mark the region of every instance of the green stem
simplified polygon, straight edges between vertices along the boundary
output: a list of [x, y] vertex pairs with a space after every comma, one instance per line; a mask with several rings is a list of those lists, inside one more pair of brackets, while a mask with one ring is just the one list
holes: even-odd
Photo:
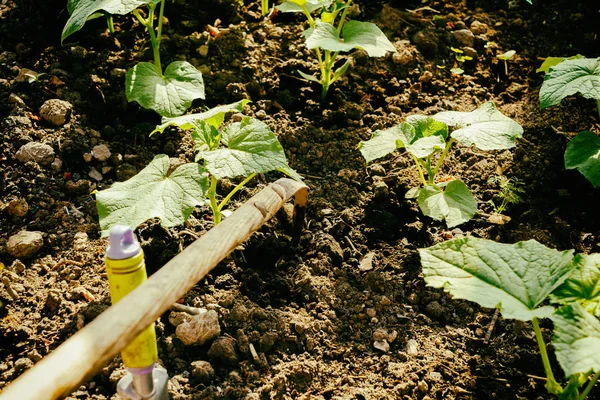
[[268, 0], [261, 0], [261, 4], [262, 12], [263, 17], [267, 15], [269, 11], [269, 5]]
[[411, 153], [409, 153], [413, 159], [417, 167], [419, 174], [424, 186], [427, 186], [427, 181], [424, 176], [420, 163], [416, 156], [415, 156]]
[[254, 173], [253, 173], [245, 179], [240, 183], [232, 190], [229, 193], [221, 202], [218, 206], [219, 211], [220, 210], [224, 209], [223, 208], [237, 191], [238, 191], [243, 187], [253, 178], [258, 174]]
[[587, 384], [584, 390], [580, 396], [579, 395], [579, 400], [585, 400], [587, 396], [594, 386], [596, 382], [600, 376], [600, 371], [597, 371], [592, 378]]
[[217, 178], [211, 175], [211, 181], [209, 190], [206, 196], [210, 199], [210, 204], [213, 214], [213, 221], [215, 226], [221, 222], [221, 214], [220, 209], [217, 203], [216, 196]]
[[157, 36], [159, 44], [160, 44], [162, 37], [162, 31], [163, 21], [164, 11], [166, 0], [162, 0], [159, 13], [159, 17], [157, 31]]
[[132, 12], [134, 15], [143, 26], [146, 27], [148, 26], [148, 21], [142, 17], [140, 13], [139, 14], [139, 10], [136, 9]]
[[346, 5], [348, 6], [343, 10], [341, 18], [338, 24], [337, 31], [338, 35], [340, 35], [347, 15], [347, 13], [351, 5], [352, 1], [353, 0], [348, 0], [348, 1]]
[[506, 60], [502, 60], [504, 61], [505, 69], [505, 75], [508, 76], [508, 71], [507, 62]]
[[540, 351], [544, 368], [546, 375], [547, 379], [546, 388], [550, 394], [558, 394], [562, 392], [562, 388], [557, 382], [554, 377], [551, 367], [546, 347], [539, 324], [537, 317], [533, 317], [532, 322]]
[[112, 14], [106, 14], [106, 19], [110, 34], [114, 34], [114, 23]]
[[600, 99], [598, 100], [596, 100], [597, 106], [597, 110], [600, 118]]
[[443, 163], [444, 160], [453, 143], [454, 143], [454, 138], [451, 138], [448, 142], [441, 155], [432, 173], [433, 173], [432, 179], [434, 179], [437, 174], [439, 169]]
[[323, 102], [326, 99], [329, 87], [331, 83], [331, 71], [332, 63], [331, 52], [325, 49], [325, 60], [323, 64], [321, 81], [322, 85], [322, 92], [321, 94]]

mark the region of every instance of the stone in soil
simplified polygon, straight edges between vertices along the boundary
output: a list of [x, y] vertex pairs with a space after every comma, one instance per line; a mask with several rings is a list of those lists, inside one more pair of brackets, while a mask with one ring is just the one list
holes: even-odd
[[21, 231], [10, 237], [7, 243], [7, 250], [9, 254], [16, 258], [29, 258], [36, 254], [40, 250], [44, 243], [42, 234], [38, 231]]
[[61, 126], [65, 124], [68, 120], [70, 116], [73, 106], [69, 102], [57, 99], [52, 99], [45, 102], [40, 109], [40, 114], [43, 119], [53, 125], [57, 126]]
[[218, 319], [218, 313], [214, 310], [210, 310], [198, 315], [194, 315], [193, 317], [177, 326], [176, 331], [176, 336], [187, 346], [198, 345], [202, 345], [209, 342], [218, 337], [221, 331]]
[[215, 373], [214, 369], [209, 362], [200, 360], [201, 361], [195, 361], [191, 363], [191, 375], [193, 380], [197, 383], [201, 383], [206, 385], [210, 383]]
[[54, 160], [55, 154], [54, 149], [49, 145], [37, 142], [30, 142], [20, 147], [15, 156], [17, 160], [23, 162], [34, 161], [42, 165], [46, 165], [50, 164]]
[[100, 144], [95, 146], [92, 150], [92, 154], [95, 159], [101, 162], [103, 162], [107, 160], [111, 157], [111, 153], [107, 145], [103, 144]]
[[210, 348], [208, 352], [208, 356], [212, 359], [216, 360], [229, 365], [235, 366], [239, 363], [238, 355], [236, 349], [236, 343], [234, 338], [226, 336], [221, 336], [214, 341]]
[[460, 29], [452, 32], [452, 36], [455, 42], [458, 46], [465, 47], [473, 47], [474, 43], [474, 34], [468, 29]]
[[28, 204], [26, 200], [21, 198], [22, 199], [14, 199], [9, 202], [6, 209], [10, 215], [17, 217], [22, 217], [27, 214], [29, 208]]

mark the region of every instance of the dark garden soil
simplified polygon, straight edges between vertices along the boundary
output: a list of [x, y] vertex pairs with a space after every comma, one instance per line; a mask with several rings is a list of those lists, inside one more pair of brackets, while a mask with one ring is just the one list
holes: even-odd
[[[352, 52], [353, 65], [344, 79], [335, 84], [325, 105], [319, 102], [319, 88], [299, 79], [296, 70], [316, 71], [314, 56], [303, 46], [301, 18], [287, 14], [261, 18], [258, 2], [224, 0], [179, 0], [167, 3], [163, 61], [187, 60], [203, 71], [207, 101], [195, 101], [192, 112], [246, 98], [253, 101], [243, 112], [266, 122], [278, 135], [292, 167], [305, 176], [310, 189], [307, 225], [296, 247], [275, 220], [264, 227], [183, 298], [182, 304], [217, 310], [223, 336], [235, 339], [235, 353], [209, 352], [210, 345], [187, 348], [175, 334], [176, 313], [166, 313], [157, 324], [160, 361], [171, 375], [169, 389], [173, 399], [546, 399], [544, 373], [531, 325], [493, 317], [495, 312], [424, 287], [417, 250], [454, 237], [469, 235], [510, 243], [533, 238], [550, 247], [589, 253], [600, 251], [600, 194], [576, 171], [565, 171], [563, 156], [568, 139], [580, 130], [600, 130], [594, 101], [571, 97], [559, 106], [540, 112], [538, 94], [543, 77], [535, 71], [545, 56], [600, 55], [598, 4], [581, 0], [491, 1], [358, 1], [352, 17], [377, 23], [398, 49], [397, 54], [374, 60], [361, 51]], [[0, 390], [110, 306], [102, 256], [108, 242], [100, 237], [93, 191], [133, 176], [158, 153], [193, 161], [193, 151], [188, 134], [174, 130], [148, 137], [160, 117], [125, 100], [124, 72], [138, 61], [151, 59], [143, 30], [131, 17], [115, 17], [116, 33], [109, 36], [103, 19], [93, 20], [61, 47], [59, 35], [67, 18], [64, 0], [0, 0], [0, 260], [6, 267], [2, 273], [0, 335]], [[406, 154], [393, 155], [367, 167], [356, 146], [375, 130], [395, 125], [410, 114], [450, 110], [471, 111], [485, 101], [494, 101], [501, 111], [524, 126], [524, 137], [513, 150], [489, 152], [456, 146], [448, 157], [442, 178], [462, 177], [480, 202], [475, 219], [452, 230], [420, 214], [415, 201], [403, 199], [408, 189], [419, 184], [417, 172]], [[144, 223], [137, 231], [151, 273], [212, 227], [208, 208], [198, 207], [183, 228], [164, 229], [155, 220]], [[119, 357], [68, 398], [115, 399], [115, 387], [124, 370]], [[508, 208], [509, 223], [495, 224], [488, 220], [494, 210], [488, 201], [500, 202], [498, 175], [518, 179], [524, 192], [521, 201]], [[8, 238], [23, 230], [42, 232], [43, 246], [28, 258], [15, 259], [7, 250]], [[39, 110], [49, 99], [65, 100], [73, 107], [65, 122], [49, 123]], [[47, 160], [22, 162], [16, 157], [20, 147], [32, 141], [48, 144], [54, 152]], [[475, 58], [462, 65], [464, 75], [451, 75], [455, 55], [449, 47], [459, 47]], [[236, 198], [237, 205], [279, 176], [267, 173]], [[518, 54], [508, 63], [508, 76], [496, 55], [514, 49]], [[219, 18], [221, 31], [215, 39], [205, 29]], [[106, 145], [111, 153], [102, 155], [98, 145]], [[250, 354], [249, 343], [258, 351], [258, 359]], [[43, 75], [29, 83], [32, 71]], [[224, 181], [221, 190], [236, 182]], [[599, 388], [589, 398], [600, 398]]]

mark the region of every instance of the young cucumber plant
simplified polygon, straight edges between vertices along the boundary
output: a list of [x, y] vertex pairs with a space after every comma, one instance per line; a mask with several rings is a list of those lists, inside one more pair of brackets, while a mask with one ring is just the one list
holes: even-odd
[[[256, 174], [277, 170], [299, 180], [300, 176], [288, 166], [283, 148], [274, 134], [266, 124], [246, 116], [240, 121], [222, 126], [226, 112], [237, 110], [241, 111], [247, 100], [243, 100], [229, 105], [217, 107], [203, 113], [187, 115], [174, 118], [163, 118], [163, 123], [156, 128], [154, 132], [162, 132], [169, 126], [176, 126], [185, 130], [191, 130], [197, 153], [196, 162], [180, 165], [173, 169], [168, 156], [158, 154], [150, 164], [134, 177], [124, 182], [116, 183], [110, 188], [96, 193], [97, 206], [102, 234], [107, 234], [109, 229], [116, 224], [125, 224], [135, 227], [150, 218], [160, 218], [162, 225], [167, 227], [179, 225], [185, 222], [196, 206], [207, 202], [211, 208], [215, 224], [220, 223], [222, 211], [234, 194], [244, 187]], [[219, 179], [241, 177], [246, 177], [219, 202], [217, 198], [217, 185]]]
[[[542, 72], [546, 73], [540, 92], [540, 105], [542, 109], [559, 104], [565, 97], [579, 93], [584, 97], [596, 100], [597, 108], [600, 116], [600, 58], [590, 59], [577, 55], [567, 59], [558, 57], [549, 57], [536, 72]], [[597, 134], [590, 131], [581, 131], [569, 142], [564, 156], [565, 168], [570, 169], [576, 169], [595, 187], [600, 186], [600, 138]]]
[[[322, 88], [322, 99], [326, 98], [330, 86], [344, 75], [351, 63], [349, 59], [342, 65], [334, 71], [334, 67], [340, 52], [348, 52], [354, 49], [362, 49], [367, 52], [370, 57], [382, 57], [388, 52], [396, 52], [395, 48], [380, 29], [373, 23], [346, 20], [347, 14], [353, 0], [345, 2], [330, 0], [284, 0], [282, 4], [276, 7], [281, 12], [299, 12], [305, 15], [309, 23], [309, 28], [304, 33], [307, 49], [314, 49], [317, 57], [320, 73], [319, 77], [298, 71], [301, 76], [307, 80], [319, 83]], [[314, 19], [311, 13], [320, 11], [320, 18]]]
[[[477, 213], [477, 201], [466, 185], [459, 179], [448, 182], [436, 182], [436, 178], [450, 149], [455, 141], [468, 147], [472, 145], [482, 150], [498, 150], [509, 149], [515, 146], [515, 139], [522, 136], [523, 130], [519, 124], [499, 112], [493, 103], [488, 102], [471, 112], [457, 112], [453, 111], [441, 112], [431, 117], [419, 115], [409, 116], [405, 122], [388, 129], [376, 131], [370, 140], [359, 143], [359, 149], [367, 162], [383, 157], [399, 149], [405, 149], [412, 158], [417, 168], [422, 186], [408, 191], [406, 198], [417, 198], [420, 209], [426, 215], [436, 220], [445, 220], [448, 227], [453, 227], [468, 221]], [[450, 136], [448, 127], [454, 128]], [[436, 162], [435, 156], [441, 152]]]
[[[431, 247], [419, 250], [426, 284], [431, 287], [442, 288], [456, 298], [475, 302], [483, 307], [498, 308], [504, 318], [532, 322], [547, 379], [545, 388], [562, 400], [584, 400], [593, 388], [600, 374], [600, 262], [600, 254], [586, 255], [575, 255], [573, 250], [559, 251], [548, 248], [534, 240], [519, 242], [513, 245], [497, 243], [489, 240], [467, 237], [444, 242]], [[539, 322], [543, 318], [550, 318], [554, 325], [553, 345], [557, 359], [567, 379], [566, 385], [561, 385], [555, 378], [542, 334]], [[548, 305], [548, 301], [557, 306]]]
[[[173, 117], [181, 115], [190, 107], [194, 99], [205, 99], [205, 90], [202, 75], [196, 68], [186, 61], [177, 61], [169, 64], [163, 72], [160, 56], [160, 48], [164, 10], [166, 0], [69, 0], [68, 9], [70, 16], [62, 32], [62, 41], [82, 28], [86, 21], [103, 11], [111, 15], [115, 14], [122, 15], [132, 13], [136, 18], [148, 31], [153, 52], [154, 63], [140, 62], [126, 73], [126, 94], [128, 101], [135, 101], [145, 108], [154, 110], [163, 117]], [[138, 7], [147, 5], [147, 18], [143, 17]], [[158, 17], [154, 17], [158, 7]], [[113, 26], [111, 20], [109, 26]]]

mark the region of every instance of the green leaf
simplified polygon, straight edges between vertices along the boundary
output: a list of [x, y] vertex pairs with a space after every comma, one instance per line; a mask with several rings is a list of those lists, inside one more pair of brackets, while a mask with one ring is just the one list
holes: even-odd
[[155, 64], [144, 62], [139, 63], [126, 73], [126, 94], [128, 102], [135, 101], [145, 108], [154, 110], [163, 117], [175, 117], [184, 113], [191, 105], [193, 100], [198, 98], [205, 99], [204, 85], [202, 75], [194, 66], [185, 61], [177, 61], [168, 65], [163, 76]]
[[550, 298], [554, 303], [565, 304], [579, 302], [589, 312], [600, 318], [600, 254], [594, 254], [590, 255], [576, 255], [575, 262], [577, 266], [570, 274], [567, 280], [550, 294]]
[[305, 80], [314, 82], [319, 83], [320, 83], [320, 81], [316, 76], [307, 74], [299, 70], [297, 71]]
[[404, 148], [418, 158], [424, 158], [445, 146], [445, 139], [447, 136], [447, 126], [428, 117], [420, 116], [410, 116], [406, 122], [385, 130], [379, 130], [375, 132], [370, 140], [359, 143], [359, 148], [367, 163], [387, 155], [399, 148]]
[[553, 67], [566, 60], [568, 60], [584, 58], [582, 55], [578, 54], [577, 55], [566, 58], [567, 57], [547, 57], [540, 67], [534, 72], [538, 73], [543, 72], [546, 74], [548, 73], [551, 67]]
[[511, 59], [516, 53], [516, 51], [514, 50], [510, 50], [506, 52], [497, 56], [497, 58], [502, 60], [507, 61]]
[[566, 376], [570, 376], [578, 373], [587, 374], [593, 371], [595, 372], [600, 371], [600, 321], [584, 310], [582, 306], [577, 303], [562, 307], [556, 311], [552, 318], [554, 325], [554, 336], [552, 344], [555, 349], [556, 357]]
[[593, 99], [600, 100], [600, 58], [596, 59], [581, 58], [579, 59], [566, 60], [551, 68], [549, 72], [545, 75], [543, 84], [540, 90], [540, 108], [543, 109], [560, 103], [565, 97], [579, 93], [584, 97]]
[[588, 131], [581, 131], [568, 144], [564, 156], [565, 164], [565, 168], [570, 169], [576, 169], [595, 187], [600, 186], [600, 137], [595, 133]]
[[125, 15], [144, 4], [155, 3], [159, 3], [159, 0], [69, 0], [67, 6], [68, 10], [71, 15], [64, 28], [61, 37], [61, 42], [65, 40], [67, 37], [81, 29], [91, 15], [101, 10], [105, 11], [110, 14]]
[[477, 211], [477, 202], [467, 186], [461, 180], [453, 180], [443, 189], [436, 185], [428, 185], [421, 189], [418, 195], [418, 203], [423, 214], [439, 221], [444, 220], [449, 228], [456, 226], [468, 221], [474, 216]]
[[135, 176], [124, 182], [117, 182], [110, 188], [96, 193], [97, 207], [102, 235], [106, 236], [111, 227], [118, 224], [123, 224], [135, 227], [148, 219], [157, 217], [161, 219], [161, 224], [166, 227], [175, 226], [184, 223], [196, 206], [201, 204], [209, 187], [208, 175], [205, 169], [197, 163], [188, 163], [177, 168], [169, 174], [169, 157], [165, 155], [157, 155], [150, 164]]
[[245, 99], [231, 104], [218, 106], [202, 113], [198, 113], [181, 116], [173, 118], [163, 117], [160, 126], [159, 124], [151, 134], [157, 133], [163, 133], [166, 128], [170, 126], [176, 126], [184, 130], [197, 128], [201, 122], [205, 122], [217, 129], [222, 125], [226, 113], [233, 111], [242, 111], [245, 105], [251, 101]]
[[356, 48], [363, 49], [372, 57], [382, 57], [388, 52], [396, 52], [396, 49], [379, 28], [373, 23], [357, 21], [349, 21], [343, 26], [342, 31], [343, 40], [340, 38], [335, 27], [328, 23], [317, 21], [315, 25], [314, 29], [305, 31], [306, 43], [307, 48], [311, 49], [320, 48], [331, 51], [338, 52], [342, 51], [346, 52]]
[[433, 116], [432, 118], [458, 128], [450, 135], [460, 143], [466, 146], [474, 145], [481, 150], [499, 150], [508, 149], [514, 147], [516, 138], [522, 137], [523, 129], [517, 122], [505, 116], [497, 110], [495, 105], [491, 102], [486, 102], [472, 112], [463, 112], [449, 111], [441, 112]]
[[347, 71], [351, 64], [351, 60], [349, 58], [343, 65], [336, 70], [335, 70], [331, 83], [335, 82], [337, 80], [344, 75]]
[[228, 148], [223, 148], [200, 152], [199, 157], [205, 160], [205, 168], [218, 179], [249, 175], [253, 173], [262, 173], [274, 170], [283, 169], [289, 172], [289, 167], [282, 147], [274, 134], [266, 124], [246, 116], [241, 122], [233, 123], [224, 127], [221, 133], [221, 142]]
[[530, 320], [534, 317], [550, 317], [554, 309], [550, 306], [540, 306], [550, 293], [565, 280], [574, 266], [573, 259], [573, 250], [559, 251], [548, 248], [534, 240], [512, 244], [503, 244], [488, 240], [470, 237], [447, 241], [431, 247], [419, 250], [425, 279], [428, 286], [443, 288], [456, 298], [472, 301], [484, 307], [497, 307], [505, 318], [524, 320]]
[[292, 12], [303, 12], [301, 5], [304, 5], [309, 13], [324, 7], [329, 7], [334, 0], [284, 0], [281, 4], [275, 7], [279, 11], [283, 13]]

